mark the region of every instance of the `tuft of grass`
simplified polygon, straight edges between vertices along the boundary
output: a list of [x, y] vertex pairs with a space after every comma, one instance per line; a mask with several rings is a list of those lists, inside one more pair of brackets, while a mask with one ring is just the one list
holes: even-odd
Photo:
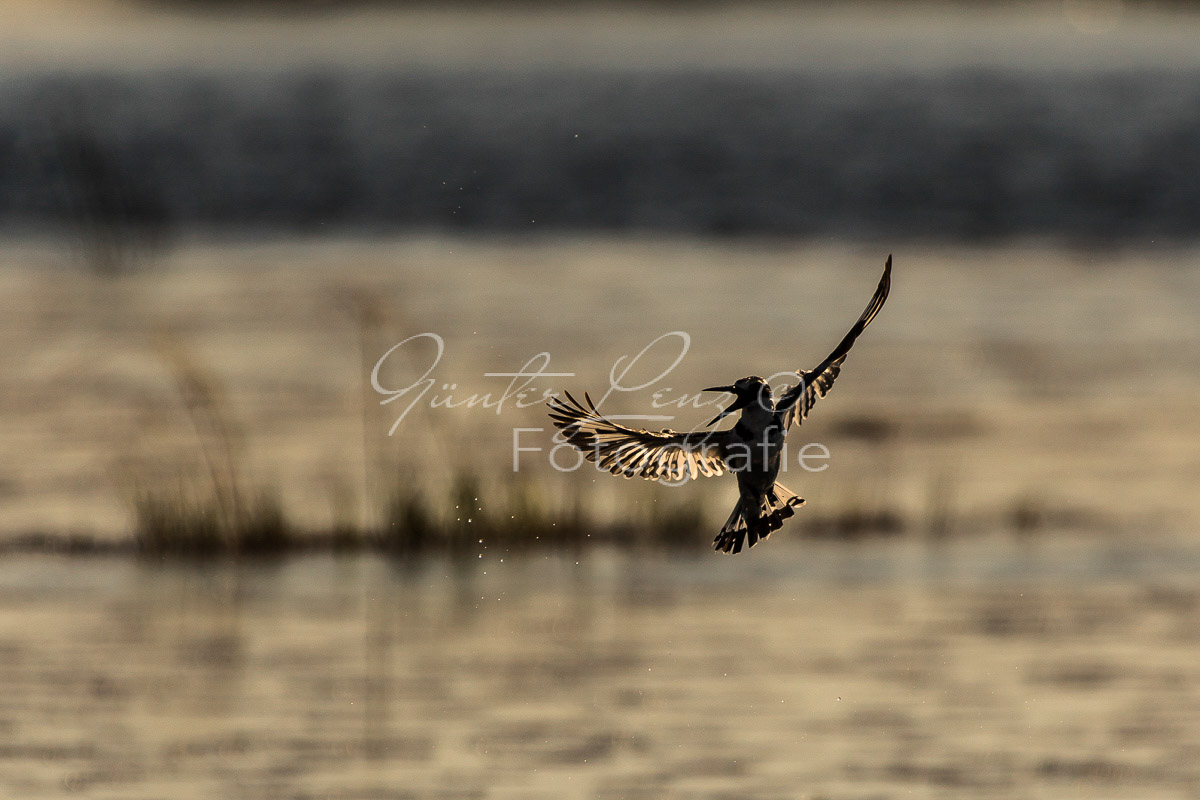
[[543, 493], [535, 483], [524, 477], [509, 483], [505, 497], [506, 507], [498, 514], [493, 515], [491, 535], [497, 543], [511, 549], [521, 549], [533, 546], [553, 546], [557, 544], [578, 545], [595, 526], [590, 526], [582, 518], [582, 510], [576, 502], [560, 512], [552, 509]]
[[423, 552], [433, 546], [440, 537], [437, 523], [428, 502], [422, 493], [408, 488], [402, 488], [393, 495], [384, 512], [383, 528], [377, 539], [378, 545], [387, 552], [400, 556]]
[[489, 523], [480, 501], [481, 489], [479, 479], [472, 472], [462, 472], [457, 475], [452, 486], [450, 498], [452, 508], [447, 510], [442, 535], [444, 545], [451, 553], [460, 555], [474, 549], [479, 540], [491, 533]]
[[135, 500], [134, 541], [136, 550], [143, 555], [164, 555], [187, 556], [215, 555], [225, 548], [219, 519], [221, 515], [217, 503], [192, 500], [181, 493], [169, 496], [161, 493], [143, 493]]
[[136, 552], [148, 556], [207, 557], [226, 555], [266, 556], [280, 554], [294, 548], [297, 543], [287, 522], [278, 496], [263, 492], [238, 516], [231, 518], [225, 515], [219, 502], [212, 498], [196, 499], [181, 491], [172, 493], [142, 492], [135, 501], [134, 542]]
[[248, 555], [275, 555], [289, 549], [295, 544], [284, 514], [282, 505], [277, 494], [261, 492], [249, 506], [243, 509], [231, 529], [226, 532], [227, 548], [236, 553]]
[[158, 354], [168, 368], [196, 436], [197, 442], [210, 476], [212, 493], [221, 514], [227, 521], [243, 516], [243, 503], [240, 485], [240, 436], [238, 427], [234, 424], [220, 382], [175, 336], [163, 330], [156, 340]]
[[158, 339], [158, 351], [171, 374], [193, 428], [210, 483], [204, 490], [167, 489], [139, 490], [133, 496], [135, 550], [146, 555], [206, 556], [225, 555], [272, 555], [294, 548], [298, 543], [286, 519], [278, 493], [261, 491], [249, 497], [242, 485], [238, 428], [233, 422], [218, 381], [178, 340], [164, 332]]

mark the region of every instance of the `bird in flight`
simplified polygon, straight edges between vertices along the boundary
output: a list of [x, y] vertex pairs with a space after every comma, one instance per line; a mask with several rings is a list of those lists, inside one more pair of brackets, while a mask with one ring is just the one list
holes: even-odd
[[776, 481], [781, 465], [784, 441], [790, 427], [805, 420], [817, 399], [825, 396], [840, 373], [841, 367], [856, 339], [882, 308], [890, 289], [892, 258], [890, 254], [874, 295], [865, 310], [834, 350], [815, 369], [796, 371], [799, 381], [776, 400], [768, 383], [759, 376], [745, 377], [730, 385], [713, 387], [703, 390], [733, 394], [735, 400], [704, 427], [710, 427], [737, 410], [741, 412], [738, 422], [729, 430], [678, 432], [666, 429], [655, 432], [621, 425], [602, 416], [586, 393], [586, 406], [564, 391], [565, 400], [556, 397], [548, 401], [550, 416], [566, 441], [581, 451], [587, 458], [615, 475], [674, 481], [735, 472], [738, 482], [740, 498], [714, 541], [714, 550], [738, 554], [747, 538], [751, 547], [777, 529], [806, 501]]

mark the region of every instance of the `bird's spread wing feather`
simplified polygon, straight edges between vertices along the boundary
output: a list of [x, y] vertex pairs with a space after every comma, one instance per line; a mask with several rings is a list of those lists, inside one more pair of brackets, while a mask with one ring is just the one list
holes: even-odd
[[683, 433], [665, 429], [655, 432], [625, 426], [607, 419], [598, 412], [590, 397], [585, 394], [586, 406], [564, 391], [565, 399], [553, 398], [548, 402], [550, 416], [566, 441], [581, 451], [587, 458], [613, 474], [628, 477], [638, 476], [648, 479], [682, 480], [685, 475], [691, 478], [720, 475], [726, 471], [724, 457], [733, 433], [729, 431]]
[[820, 365], [810, 371], [798, 371], [799, 383], [784, 394], [776, 405], [776, 409], [784, 412], [784, 421], [785, 430], [793, 424], [804, 420], [817, 400], [827, 394], [840, 372], [841, 366], [857, 338], [874, 318], [882, 307], [889, 294], [892, 263], [892, 258], [889, 254], [884, 271], [873, 297], [858, 320], [837, 346]]

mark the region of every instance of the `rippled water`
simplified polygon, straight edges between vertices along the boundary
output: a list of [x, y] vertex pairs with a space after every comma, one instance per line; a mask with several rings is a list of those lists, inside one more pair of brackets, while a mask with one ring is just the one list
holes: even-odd
[[931, 546], [903, 542], [844, 546], [774, 542], [736, 559], [641, 553], [506, 557], [485, 551], [468, 564], [432, 561], [411, 568], [364, 557], [295, 559], [276, 564], [166, 566], [125, 560], [11, 556], [0, 563], [0, 793], [31, 799], [78, 793], [99, 797], [567, 798], [1024, 797], [1179, 797], [1200, 788], [1200, 691], [1199, 554], [1192, 549], [1146, 549], [1117, 543], [989, 542]]
[[932, 70], [704, 69], [385, 69], [310, 67], [236, 73], [192, 68], [129, 73], [29, 73], [0, 80], [0, 216], [9, 226], [103, 220], [160, 231], [177, 225], [252, 226], [311, 232], [312, 225], [393, 230], [420, 228], [505, 231], [630, 230], [683, 233], [976, 238], [1028, 234], [1191, 238], [1200, 233], [1200, 185], [1194, 179], [1200, 142], [1200, 85], [1193, 67], [1113, 67], [1094, 71], [961, 66]]

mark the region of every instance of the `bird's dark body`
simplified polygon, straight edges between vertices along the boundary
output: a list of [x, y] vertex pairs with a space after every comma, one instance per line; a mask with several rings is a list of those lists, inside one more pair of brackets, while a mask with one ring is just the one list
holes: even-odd
[[713, 546], [722, 552], [738, 553], [748, 538], [751, 546], [766, 538], [805, 501], [776, 481], [783, 466], [784, 445], [787, 433], [783, 411], [777, 410], [768, 385], [761, 378], [751, 377], [742, 381], [760, 382], [755, 401], [744, 409], [727, 447], [726, 462], [736, 474], [739, 488], [739, 500]]
[[892, 261], [889, 256], [877, 289], [862, 315], [829, 356], [813, 370], [797, 371], [798, 382], [776, 400], [767, 382], [759, 376], [744, 377], [731, 385], [706, 389], [733, 394], [735, 401], [710, 422], [710, 426], [737, 410], [741, 412], [735, 427], [722, 431], [651, 431], [627, 427], [604, 418], [585, 394], [586, 406], [565, 392], [566, 399], [550, 400], [550, 416], [566, 440], [599, 465], [615, 474], [659, 480], [718, 475], [728, 470], [738, 475], [739, 500], [714, 541], [714, 548], [727, 553], [739, 553], [747, 541], [751, 547], [781, 527], [805, 501], [777, 481], [783, 466], [784, 444], [790, 426], [804, 421], [816, 400], [827, 395], [853, 343], [881, 309], [889, 293]]

